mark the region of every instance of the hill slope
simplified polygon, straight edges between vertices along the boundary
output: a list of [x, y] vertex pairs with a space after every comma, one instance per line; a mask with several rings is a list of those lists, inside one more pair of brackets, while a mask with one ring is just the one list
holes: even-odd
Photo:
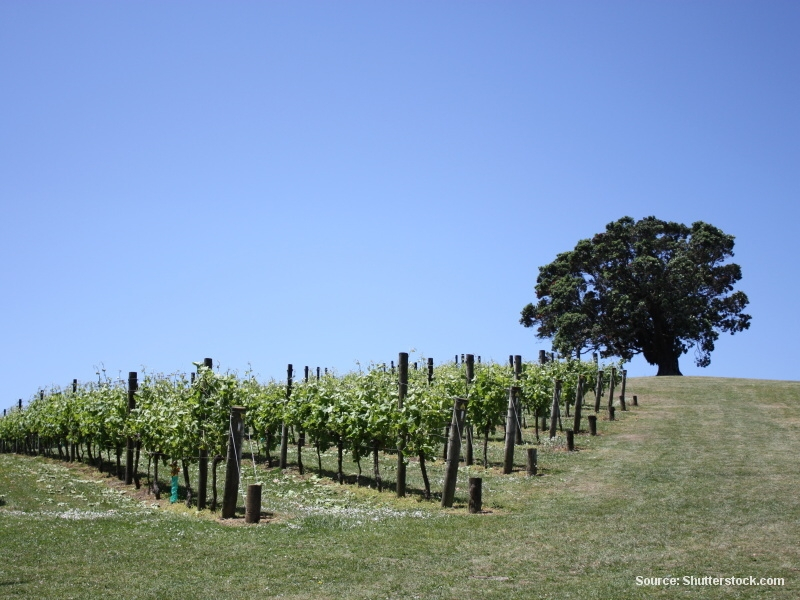
[[[800, 598], [800, 509], [798, 457], [800, 453], [800, 383], [687, 377], [633, 379], [628, 383], [628, 401], [636, 393], [642, 406], [619, 415], [619, 422], [601, 421], [599, 437], [577, 436], [578, 453], [566, 453], [560, 445], [539, 445], [543, 476], [529, 479], [520, 471], [505, 477], [496, 470], [471, 469], [484, 476], [484, 502], [490, 514], [468, 516], [462, 508], [448, 512], [416, 499], [396, 501], [390, 493], [330, 485], [327, 480], [270, 472], [265, 487], [265, 507], [300, 498], [309, 509], [258, 527], [226, 527], [187, 511], [155, 510], [109, 489], [84, 472], [40, 458], [0, 454], [0, 544], [7, 559], [0, 564], [0, 595], [11, 598], [236, 598], [240, 597], [333, 598], [775, 598]], [[785, 578], [783, 586], [640, 586], [635, 578], [682, 577]]]

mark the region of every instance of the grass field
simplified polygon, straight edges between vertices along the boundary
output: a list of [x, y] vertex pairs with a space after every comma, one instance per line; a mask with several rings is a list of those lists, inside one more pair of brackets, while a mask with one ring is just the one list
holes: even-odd
[[[391, 490], [380, 493], [370, 487], [332, 484], [328, 475], [335, 467], [334, 452], [323, 457], [325, 473], [317, 474], [314, 449], [305, 451], [306, 475], [247, 465], [245, 482], [264, 482], [263, 509], [271, 515], [258, 527], [219, 522], [211, 514], [131, 495], [131, 490], [85, 466], [74, 466], [38, 457], [0, 454], [0, 598], [287, 598], [291, 599], [386, 598], [454, 599], [515, 598], [625, 599], [630, 598], [800, 598], [800, 382], [683, 377], [629, 379], [627, 397], [638, 394], [641, 406], [598, 423], [599, 436], [577, 435], [578, 452], [566, 453], [563, 439], [538, 445], [542, 476], [526, 478], [524, 449], [517, 449], [517, 472], [501, 475], [502, 441], [491, 441], [491, 468], [463, 467], [454, 509], [442, 510], [437, 501], [423, 501], [418, 464], [409, 465], [410, 497], [398, 501]], [[784, 585], [637, 585], [637, 578], [669, 577], [784, 578]], [[482, 475], [485, 514], [466, 514], [466, 478]], [[433, 491], [441, 491], [442, 462], [430, 466]], [[391, 456], [381, 466], [385, 482], [393, 481]], [[371, 461], [364, 460], [364, 476], [371, 474]]]

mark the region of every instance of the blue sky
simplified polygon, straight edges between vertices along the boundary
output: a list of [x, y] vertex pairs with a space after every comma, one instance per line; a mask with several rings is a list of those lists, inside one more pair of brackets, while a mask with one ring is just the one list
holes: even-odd
[[[2, 251], [0, 317], [0, 406], [7, 408], [49, 386], [92, 380], [101, 363], [112, 377], [143, 368], [164, 373], [192, 370], [192, 362], [210, 356], [225, 370], [253, 370], [263, 378], [284, 377], [287, 363], [351, 370], [360, 362], [392, 360], [408, 349], [443, 362], [462, 352], [505, 361], [511, 353], [531, 358], [550, 345], [518, 324], [520, 309], [532, 300], [537, 268], [622, 216], [710, 222], [733, 236], [753, 319], [750, 331], [720, 338], [708, 369], [695, 368], [691, 351], [680, 360], [684, 374], [796, 379], [797, 200], [800, 189], [800, 5], [792, 2], [8, 2], [0, 3], [0, 247]], [[633, 376], [656, 373], [639, 357], [627, 367]]]

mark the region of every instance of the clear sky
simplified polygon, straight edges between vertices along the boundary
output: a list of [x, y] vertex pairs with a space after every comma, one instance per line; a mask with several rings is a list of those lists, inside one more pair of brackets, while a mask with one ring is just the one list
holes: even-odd
[[[680, 360], [683, 374], [797, 379], [798, 209], [800, 174], [800, 6], [797, 2], [343, 2], [6, 2], [0, 3], [0, 290], [0, 408], [27, 401], [43, 387], [93, 380], [101, 363], [112, 377], [142, 368], [163, 373], [192, 370], [192, 362], [211, 356], [223, 370], [253, 370], [263, 378], [284, 378], [287, 363], [351, 370], [358, 362], [389, 361], [411, 348], [440, 362], [464, 352], [504, 361], [512, 353], [532, 359], [549, 344], [518, 324], [521, 308], [532, 300], [537, 268], [622, 216], [710, 222], [734, 237], [753, 326], [743, 334], [721, 336], [708, 369], [695, 368], [691, 351]], [[656, 370], [637, 357], [628, 367], [630, 375], [653, 375]]]

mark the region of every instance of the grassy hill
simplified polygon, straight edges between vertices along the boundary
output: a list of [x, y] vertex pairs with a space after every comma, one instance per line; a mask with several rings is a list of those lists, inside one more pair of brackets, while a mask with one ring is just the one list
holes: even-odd
[[[638, 395], [640, 404], [609, 423], [602, 412], [598, 437], [577, 436], [578, 452], [566, 453], [563, 438], [538, 444], [542, 476], [528, 479], [524, 472], [524, 450], [517, 450], [517, 473], [501, 475], [502, 442], [494, 439], [490, 452], [491, 468], [462, 468], [464, 484], [468, 475], [484, 477], [484, 515], [468, 515], [461, 472], [455, 508], [444, 511], [415, 492], [403, 501], [363, 486], [339, 486], [310, 469], [305, 476], [249, 466], [249, 478], [264, 481], [264, 507], [272, 517], [258, 526], [230, 526], [180, 506], [154, 502], [152, 495], [135, 498], [117, 482], [83, 466], [71, 466], [37, 457], [0, 455], [0, 596], [7, 598], [337, 598], [581, 598], [800, 598], [800, 416], [800, 382], [685, 377], [631, 379], [626, 396]], [[684, 585], [684, 577], [784, 578], [784, 585]], [[637, 578], [660, 578], [674, 576], [681, 585], [637, 585]], [[431, 466], [433, 489], [441, 489], [441, 464]], [[409, 465], [410, 488], [420, 490], [419, 470]], [[388, 459], [382, 467], [385, 481], [393, 479]], [[304, 460], [307, 467], [317, 464], [310, 448]], [[336, 459], [326, 455], [323, 467]]]

